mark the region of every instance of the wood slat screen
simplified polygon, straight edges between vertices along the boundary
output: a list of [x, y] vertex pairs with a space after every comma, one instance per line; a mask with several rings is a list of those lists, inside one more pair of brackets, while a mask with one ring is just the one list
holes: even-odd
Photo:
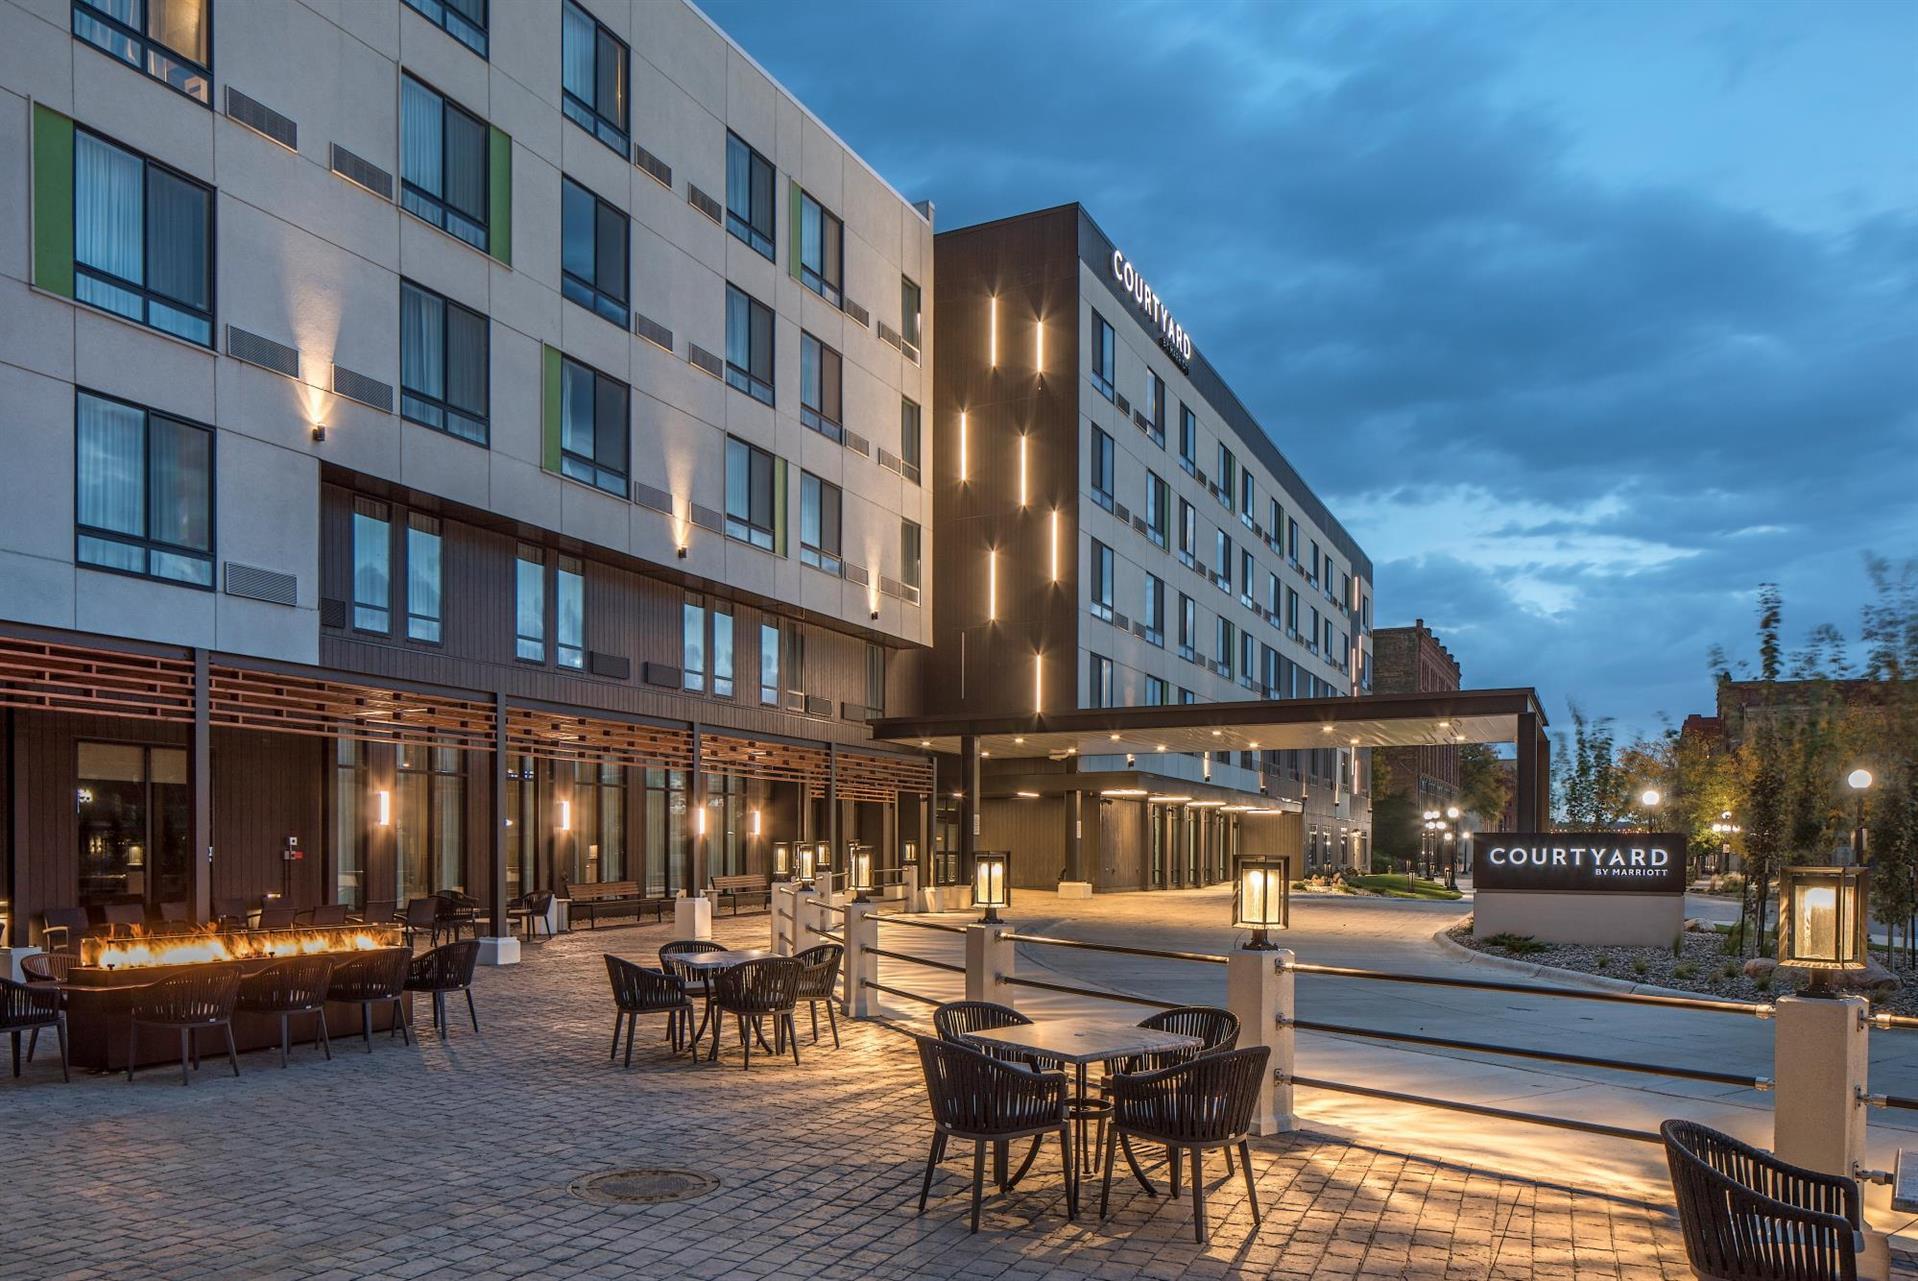
[[491, 704], [480, 702], [216, 665], [211, 669], [210, 722], [213, 726], [488, 751], [492, 748], [493, 717]]
[[690, 730], [560, 714], [512, 706], [508, 710], [508, 741], [511, 752], [554, 760], [591, 760], [631, 767], [690, 770], [692, 762], [692, 736]]
[[701, 739], [702, 771], [770, 782], [804, 782], [822, 788], [828, 769], [828, 753], [823, 749], [786, 743], [764, 742], [722, 735], [704, 734]]
[[[933, 775], [930, 758], [873, 755], [841, 751], [837, 761], [837, 793], [843, 799], [893, 803], [900, 793], [923, 796], [932, 789]], [[823, 780], [814, 786], [814, 795], [824, 795]]]
[[186, 724], [193, 720], [193, 664], [189, 659], [152, 656], [0, 637], [0, 707], [146, 718]]

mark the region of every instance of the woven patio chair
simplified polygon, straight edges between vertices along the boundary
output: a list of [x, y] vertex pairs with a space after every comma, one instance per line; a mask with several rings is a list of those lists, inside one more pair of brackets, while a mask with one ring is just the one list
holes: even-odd
[[610, 1059], [618, 1054], [622, 1032], [626, 1041], [625, 1067], [630, 1068], [634, 1034], [639, 1014], [667, 1013], [667, 1034], [676, 1055], [684, 1046], [690, 1030], [694, 1007], [677, 975], [653, 969], [608, 954], [604, 957], [617, 1012]]
[[325, 1017], [325, 1005], [334, 960], [327, 955], [313, 955], [278, 961], [241, 980], [235, 1011], [279, 1016], [283, 1069], [288, 1065], [290, 1045], [290, 1020], [295, 1015], [312, 1015], [315, 1022], [314, 1043], [323, 1047], [327, 1060], [331, 1057]]
[[434, 1025], [443, 1041], [448, 1033], [445, 1003], [448, 993], [461, 992], [465, 994], [473, 1029], [477, 1034], [479, 1027], [471, 988], [479, 951], [479, 943], [476, 938], [449, 942], [411, 960], [403, 988], [408, 992], [428, 993], [432, 996]]
[[841, 945], [829, 943], [809, 948], [794, 957], [802, 966], [795, 1000], [807, 1003], [812, 1029], [812, 1043], [817, 1044], [819, 1037], [817, 1014], [818, 1005], [823, 1002], [828, 1012], [828, 1022], [835, 1048], [841, 1048], [834, 1010], [835, 988], [844, 950]]
[[712, 1001], [715, 1023], [710, 1060], [717, 1060], [721, 1038], [721, 1025], [726, 1014], [735, 1016], [742, 1049], [742, 1070], [749, 1070], [751, 1047], [755, 1038], [763, 1042], [763, 1026], [766, 1019], [773, 1023], [774, 1041], [770, 1051], [776, 1056], [789, 1048], [796, 1066], [799, 1062], [798, 1040], [794, 1020], [795, 1002], [801, 967], [796, 958], [772, 957], [743, 962], [718, 972], [712, 983]]
[[[59, 1042], [63, 1080], [70, 1081], [66, 1034], [66, 1014], [61, 994], [43, 983], [20, 983], [0, 978], [0, 1031], [10, 1035], [12, 1055], [12, 1075], [17, 1078], [21, 1075], [22, 1053], [21, 1037], [24, 1032], [37, 1041], [38, 1030], [50, 1027], [55, 1029]], [[31, 1059], [31, 1047], [27, 1057]]]
[[138, 1032], [142, 1026], [175, 1031], [179, 1037], [182, 1085], [189, 1085], [188, 1064], [198, 1067], [198, 1033], [215, 1028], [223, 1031], [233, 1076], [240, 1076], [231, 1022], [241, 979], [240, 970], [228, 962], [171, 974], [145, 986], [128, 990], [129, 1036], [127, 1054], [127, 1081], [131, 1083], [137, 1063]]
[[978, 1232], [985, 1173], [985, 1154], [988, 1143], [1001, 1148], [1016, 1140], [1032, 1136], [1037, 1144], [1057, 1134], [1066, 1190], [1067, 1220], [1076, 1219], [1079, 1191], [1071, 1165], [1068, 1129], [1068, 1088], [1063, 1073], [1036, 1072], [1009, 1065], [978, 1050], [941, 1039], [916, 1037], [935, 1127], [922, 1184], [919, 1213], [925, 1211], [936, 1169], [951, 1140], [973, 1143], [971, 1231]]
[[335, 964], [329, 980], [327, 998], [329, 1002], [358, 1005], [361, 1009], [363, 1039], [367, 1052], [371, 1053], [371, 1012], [374, 1005], [386, 1004], [392, 1006], [395, 1030], [410, 1044], [404, 1009], [404, 988], [411, 959], [405, 948], [385, 948], [356, 954]]

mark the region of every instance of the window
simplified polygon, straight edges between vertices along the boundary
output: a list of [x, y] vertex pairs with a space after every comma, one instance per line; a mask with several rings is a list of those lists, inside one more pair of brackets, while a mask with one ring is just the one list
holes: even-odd
[[801, 422], [836, 442], [842, 441], [843, 393], [843, 361], [839, 352], [824, 344], [811, 334], [801, 331]]
[[556, 660], [559, 666], [579, 670], [585, 667], [584, 584], [583, 562], [577, 557], [561, 555], [557, 561], [555, 598], [556, 612]]
[[1250, 632], [1241, 630], [1239, 634], [1240, 647], [1239, 656], [1239, 680], [1249, 688], [1252, 687], [1256, 676], [1257, 644], [1255, 636]]
[[1168, 484], [1155, 473], [1148, 470], [1146, 476], [1146, 488], [1145, 515], [1147, 537], [1162, 550], [1167, 546], [1170, 517], [1170, 496]]
[[806, 681], [806, 639], [803, 626], [792, 622], [784, 628], [782, 635], [784, 646], [782, 662], [784, 667], [788, 690], [795, 692], [803, 691]]
[[562, 295], [624, 329], [629, 323], [628, 259], [629, 221], [622, 212], [570, 178], [562, 178]]
[[1223, 529], [1215, 531], [1215, 545], [1214, 568], [1215, 581], [1222, 591], [1230, 593], [1232, 588], [1233, 556], [1233, 545], [1231, 537]]
[[1268, 572], [1266, 576], [1266, 589], [1263, 607], [1271, 616], [1274, 622], [1278, 620], [1282, 606], [1280, 583], [1276, 572]]
[[1236, 478], [1236, 460], [1231, 450], [1221, 443], [1217, 447], [1217, 467], [1213, 482], [1215, 490], [1221, 501], [1228, 509], [1232, 509]]
[[777, 625], [763, 622], [760, 627], [759, 666], [759, 702], [766, 706], [778, 706], [780, 701], [780, 631]]
[[353, 565], [353, 626], [355, 630], [383, 634], [391, 631], [391, 524], [387, 504], [368, 498], [354, 497], [351, 521]]
[[921, 345], [922, 337], [922, 294], [919, 285], [909, 278], [901, 276], [901, 335], [904, 341], [916, 348]]
[[736, 135], [729, 132], [727, 142], [727, 225], [732, 234], [770, 260], [775, 259], [774, 168], [772, 163]]
[[1239, 492], [1239, 510], [1242, 522], [1249, 527], [1253, 522], [1253, 514], [1255, 502], [1255, 478], [1250, 468], [1241, 470]]
[[1195, 704], [1199, 701], [1194, 691], [1180, 686], [1178, 693], [1178, 701], [1180, 705], [1190, 705]]
[[1269, 543], [1282, 552], [1283, 546], [1283, 530], [1284, 514], [1277, 498], [1270, 498], [1268, 504], [1268, 516], [1265, 532], [1265, 536]]
[[1144, 683], [1144, 705], [1159, 706], [1167, 704], [1168, 683], [1162, 678], [1154, 676], [1146, 676]]
[[843, 277], [843, 225], [840, 219], [828, 211], [811, 196], [802, 192], [800, 200], [801, 228], [800, 278], [804, 284], [836, 306], [841, 305]]
[[586, 883], [626, 879], [633, 874], [627, 863], [625, 834], [627, 829], [625, 773], [620, 765], [604, 762], [576, 761], [560, 767], [562, 780], [570, 773], [572, 787], [571, 798], [570, 866], [560, 864], [571, 883]]
[[1181, 593], [1179, 599], [1178, 635], [1177, 639], [1179, 656], [1189, 661], [1196, 660], [1196, 607], [1193, 599]]
[[922, 440], [922, 417], [920, 404], [902, 397], [900, 421], [902, 476], [913, 483], [919, 483], [921, 478]]
[[716, 607], [711, 612], [711, 625], [712, 633], [710, 649], [712, 670], [712, 691], [715, 696], [729, 699], [734, 696], [735, 670], [734, 619], [729, 611]]
[[866, 706], [873, 715], [883, 715], [886, 702], [886, 652], [882, 646], [869, 643], [867, 647], [866, 678]]
[[404, 0], [409, 6], [442, 27], [450, 34], [482, 57], [488, 56], [488, 0]]
[[1110, 401], [1116, 394], [1115, 374], [1116, 370], [1115, 341], [1113, 329], [1096, 310], [1091, 313], [1092, 322], [1091, 355], [1091, 378], [1098, 390]]
[[1281, 678], [1280, 657], [1275, 649], [1269, 646], [1261, 646], [1261, 683], [1265, 697], [1272, 697], [1279, 691]]
[[489, 126], [410, 76], [402, 75], [401, 205], [409, 212], [484, 251], [488, 250], [489, 182]]
[[464, 797], [462, 754], [456, 749], [404, 744], [397, 749], [396, 795], [393, 803], [396, 885], [394, 897], [403, 902], [435, 891], [459, 887], [467, 880], [462, 872]]
[[488, 318], [403, 279], [401, 283], [401, 414], [407, 419], [481, 445], [488, 443], [490, 366]]
[[808, 472], [802, 472], [801, 559], [803, 563], [836, 575], [841, 573], [840, 549], [842, 493], [839, 487]]
[[1319, 584], [1320, 570], [1320, 549], [1316, 540], [1311, 540], [1309, 556], [1305, 566], [1306, 575], [1309, 582], [1315, 586]]
[[[337, 739], [333, 756], [334, 767], [330, 825], [336, 862], [335, 901], [357, 908], [364, 905], [369, 830], [364, 813], [364, 799], [368, 794], [366, 746], [362, 741], [342, 737]], [[86, 774], [81, 772], [81, 785], [86, 786]]]
[[1092, 653], [1089, 658], [1087, 706], [1091, 708], [1105, 708], [1115, 706], [1113, 668], [1111, 658]]
[[1221, 676], [1231, 679], [1233, 671], [1235, 629], [1229, 620], [1220, 615], [1215, 621], [1215, 635], [1214, 660], [1216, 669]]
[[524, 661], [545, 662], [545, 582], [544, 555], [543, 549], [526, 544], [520, 544], [517, 549], [515, 570], [516, 598], [516, 658]]
[[1335, 631], [1332, 621], [1328, 618], [1322, 621], [1323, 652], [1327, 660], [1336, 664], [1340, 661], [1340, 651], [1335, 645]]
[[1142, 617], [1146, 630], [1145, 639], [1152, 645], [1163, 647], [1164, 641], [1165, 583], [1155, 575], [1147, 574], [1146, 578]]
[[730, 385], [769, 405], [774, 403], [773, 378], [773, 313], [768, 307], [729, 284], [727, 291], [727, 380]]
[[770, 551], [776, 548], [775, 523], [777, 508], [775, 459], [772, 455], [735, 437], [728, 437], [726, 445], [726, 532], [728, 536]]
[[900, 577], [904, 585], [916, 589], [921, 586], [922, 560], [922, 529], [916, 522], [901, 519], [901, 546]]
[[161, 904], [191, 897], [193, 875], [191, 801], [186, 752], [179, 748], [151, 747], [125, 743], [79, 742], [72, 748], [78, 786], [73, 835], [77, 837], [79, 903], [86, 907], [138, 897]]
[[628, 53], [626, 45], [571, 0], [564, 5], [562, 33], [562, 111], [568, 118], [628, 159]]
[[1146, 381], [1146, 402], [1144, 411], [1149, 424], [1148, 432], [1156, 443], [1163, 447], [1165, 438], [1166, 388], [1164, 381], [1156, 372], [1148, 369]]
[[1197, 427], [1195, 414], [1181, 401], [1178, 448], [1179, 459], [1182, 467], [1188, 474], [1196, 474], [1196, 445]]
[[1299, 597], [1296, 589], [1286, 588], [1285, 624], [1287, 632], [1296, 637], [1298, 633], [1299, 623]]
[[213, 431], [161, 413], [82, 391], [76, 393], [75, 470], [76, 559], [84, 565], [202, 587], [213, 586]]
[[1109, 623], [1113, 619], [1113, 593], [1114, 559], [1112, 550], [1094, 538], [1090, 541], [1091, 567], [1089, 586], [1091, 613]]
[[75, 0], [71, 16], [74, 34], [189, 97], [210, 105], [210, 67], [211, 61], [210, 0]]
[[406, 538], [407, 586], [407, 635], [411, 639], [437, 643], [441, 640], [442, 605], [442, 541], [440, 521], [435, 517], [412, 512], [408, 518]]
[[1308, 649], [1315, 654], [1319, 652], [1319, 639], [1321, 628], [1321, 616], [1319, 610], [1313, 606], [1309, 611], [1310, 624], [1307, 634]]
[[1089, 483], [1094, 501], [1107, 510], [1112, 510], [1114, 503], [1114, 451], [1112, 438], [1096, 426], [1091, 428], [1091, 442]]
[[563, 358], [561, 385], [561, 473], [623, 497], [627, 494], [629, 427], [628, 422], [629, 387], [569, 358]]
[[154, 162], [85, 131], [75, 129], [73, 159], [73, 213], [74, 297], [79, 301], [202, 345], [212, 346], [213, 197], [210, 189]]
[[682, 683], [685, 690], [693, 692], [704, 692], [706, 685], [707, 662], [706, 635], [706, 614], [702, 597], [689, 597], [682, 605]]
[[1252, 594], [1256, 575], [1255, 559], [1249, 550], [1240, 549], [1240, 567], [1239, 590], [1241, 602], [1249, 608], [1253, 602]]
[[1179, 501], [1179, 544], [1178, 551], [1180, 562], [1189, 568], [1196, 566], [1196, 512], [1190, 502], [1181, 497]]

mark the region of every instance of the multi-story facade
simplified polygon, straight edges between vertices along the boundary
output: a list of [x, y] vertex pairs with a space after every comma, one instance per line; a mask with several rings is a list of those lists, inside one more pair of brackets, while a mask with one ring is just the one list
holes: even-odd
[[257, 895], [364, 904], [485, 882], [489, 814], [504, 814], [508, 892], [579, 881], [636, 880], [657, 894], [701, 889], [706, 874], [764, 869], [771, 840], [803, 834], [873, 841], [889, 864], [930, 780], [924, 761], [871, 745], [862, 721], [917, 694], [907, 655], [931, 642], [932, 210], [904, 199], [691, 5], [627, 0], [360, 0], [342, 7], [289, 0], [13, 0], [0, 6], [0, 402], [0, 643], [8, 766], [6, 884], [19, 937], [36, 907]]
[[[937, 614], [924, 694], [928, 715], [980, 716], [1119, 706], [1360, 695], [1370, 690], [1371, 563], [1133, 264], [1077, 204], [948, 232], [936, 237], [940, 337], [935, 405], [940, 426], [935, 510]], [[1057, 880], [1056, 832], [1073, 831], [1098, 842], [1094, 881], [1112, 889], [1203, 883], [1227, 876], [1242, 811], [1262, 798], [1299, 805], [1306, 866], [1364, 865], [1370, 836], [1366, 752], [1332, 744], [1323, 749], [1075, 759], [1035, 771], [1025, 763], [986, 764], [982, 843], [1011, 846], [1022, 884]]]
[[[1458, 691], [1461, 687], [1461, 669], [1457, 660], [1420, 617], [1411, 627], [1379, 627], [1373, 632], [1375, 688], [1378, 693], [1433, 693]], [[1443, 810], [1457, 802], [1460, 790], [1459, 749], [1454, 746], [1426, 746], [1410, 748], [1377, 749], [1380, 767], [1390, 773], [1396, 788], [1411, 796], [1414, 811]]]

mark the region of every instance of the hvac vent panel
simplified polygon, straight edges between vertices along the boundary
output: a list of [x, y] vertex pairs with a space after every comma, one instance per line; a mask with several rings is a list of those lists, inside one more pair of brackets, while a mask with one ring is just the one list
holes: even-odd
[[920, 350], [917, 346], [902, 339], [899, 345], [902, 353], [913, 363], [918, 364], [920, 360]]
[[866, 308], [848, 297], [843, 299], [843, 311], [850, 318], [863, 327], [869, 327], [871, 320], [870, 314]]
[[1111, 620], [1112, 624], [1120, 630], [1123, 631], [1130, 629], [1131, 623], [1127, 615], [1114, 610]]
[[297, 152], [297, 124], [291, 119], [275, 111], [231, 86], [226, 85], [226, 113], [228, 117], [290, 150]]
[[1123, 415], [1129, 415], [1131, 412], [1131, 405], [1128, 399], [1122, 394], [1116, 394], [1115, 399], [1119, 412]]
[[673, 172], [671, 166], [642, 146], [634, 144], [634, 163], [655, 181], [670, 191], [673, 186]]
[[881, 468], [897, 474], [903, 474], [903, 462], [900, 458], [881, 446], [877, 451], [877, 462]]
[[725, 522], [720, 512], [709, 507], [694, 503], [689, 506], [692, 523], [697, 526], [713, 532], [723, 532]]
[[880, 590], [882, 594], [894, 598], [903, 598], [903, 584], [898, 580], [882, 575], [880, 579]]
[[695, 344], [689, 343], [688, 361], [697, 368], [715, 378], [724, 378], [723, 363], [717, 355]]
[[393, 197], [393, 179], [390, 173], [334, 142], [330, 148], [330, 167], [334, 173], [382, 198], [390, 201]]
[[391, 412], [393, 405], [393, 387], [387, 383], [335, 364], [333, 368], [332, 389], [336, 394], [384, 412]]
[[1116, 517], [1121, 524], [1129, 523], [1132, 518], [1129, 508], [1123, 503], [1115, 502], [1113, 510]]
[[297, 602], [297, 577], [293, 575], [228, 561], [224, 565], [226, 594], [286, 606], [295, 606]]
[[322, 598], [320, 605], [320, 623], [323, 628], [343, 629], [346, 625], [347, 609], [345, 600], [341, 598]]
[[673, 350], [674, 339], [673, 330], [644, 315], [635, 312], [635, 332], [641, 337], [659, 347], [670, 354]]
[[833, 700], [827, 697], [814, 695], [806, 695], [804, 701], [804, 709], [807, 715], [822, 717], [831, 717], [833, 708]]
[[856, 585], [865, 586], [870, 582], [869, 573], [866, 567], [847, 561], [842, 563], [843, 567], [842, 573], [845, 580]]
[[229, 356], [289, 377], [298, 378], [300, 373], [300, 354], [298, 349], [229, 325], [227, 329], [227, 348]]
[[863, 457], [871, 457], [871, 445], [869, 440], [860, 434], [848, 430], [843, 433], [845, 448]]
[[679, 689], [683, 682], [683, 672], [679, 667], [662, 663], [647, 661], [642, 665], [642, 678], [645, 684], [663, 688]]
[[902, 337], [896, 330], [883, 321], [879, 321], [875, 327], [878, 338], [883, 342], [896, 349], [900, 347], [902, 342]]
[[639, 505], [669, 515], [673, 514], [672, 496], [667, 490], [641, 482], [635, 482], [633, 489], [634, 501]]
[[687, 193], [688, 203], [711, 220], [717, 225], [722, 223], [723, 213], [719, 201], [696, 186], [689, 182]]
[[625, 656], [595, 651], [588, 651], [588, 669], [592, 674], [623, 681], [631, 678], [631, 660]]

